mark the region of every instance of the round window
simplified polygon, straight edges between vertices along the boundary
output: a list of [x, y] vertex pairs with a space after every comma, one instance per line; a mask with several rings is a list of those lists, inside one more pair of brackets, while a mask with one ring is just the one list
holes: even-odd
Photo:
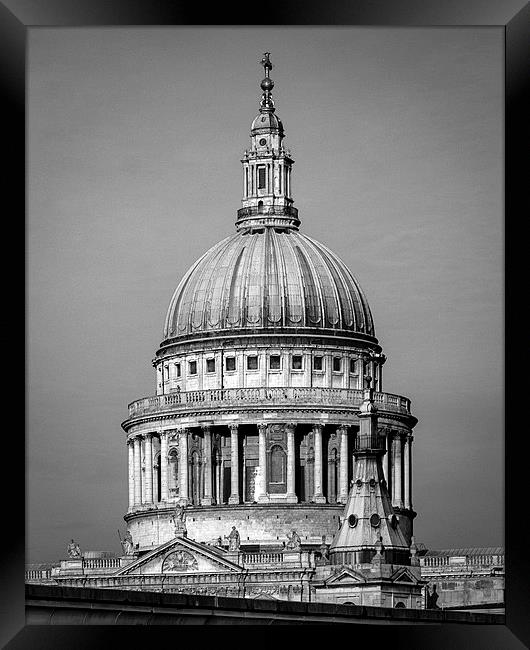
[[358, 522], [358, 518], [355, 514], [351, 514], [348, 518], [348, 522], [349, 526], [353, 528], [354, 527], [356, 526]]
[[361, 488], [362, 486], [362, 481], [361, 479], [357, 479], [355, 483], [357, 487], [357, 488]]
[[376, 513], [374, 513], [370, 518], [370, 523], [372, 527], [377, 528], [380, 524], [381, 521], [380, 516]]
[[372, 489], [375, 488], [376, 482], [374, 478], [371, 478], [369, 482], [369, 484]]
[[259, 143], [261, 146], [265, 146], [267, 142], [265, 138], [261, 138], [259, 141]]

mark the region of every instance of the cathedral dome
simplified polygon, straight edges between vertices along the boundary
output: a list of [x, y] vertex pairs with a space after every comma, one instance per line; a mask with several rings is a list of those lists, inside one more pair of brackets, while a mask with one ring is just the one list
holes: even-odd
[[367, 302], [356, 280], [342, 261], [324, 245], [293, 229], [278, 230], [270, 226], [257, 230], [241, 231], [226, 238], [212, 247], [189, 269], [177, 288], [169, 305], [164, 330], [165, 339], [205, 335], [228, 330], [332, 330], [336, 335], [342, 332], [355, 333], [369, 337], [375, 337], [372, 316]]

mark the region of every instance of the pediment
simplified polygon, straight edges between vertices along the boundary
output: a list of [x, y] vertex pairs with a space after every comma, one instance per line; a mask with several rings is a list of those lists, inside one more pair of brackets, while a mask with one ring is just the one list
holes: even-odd
[[391, 579], [392, 582], [401, 582], [413, 584], [418, 584], [418, 578], [406, 567], [401, 567], [396, 571], [392, 574]]
[[243, 568], [205, 545], [183, 537], [178, 537], [156, 548], [119, 570], [113, 575], [158, 575], [162, 574], [175, 575], [190, 574], [204, 572], [242, 572]]
[[362, 574], [352, 569], [345, 567], [338, 572], [330, 576], [325, 582], [326, 586], [332, 586], [330, 585], [339, 586], [353, 584], [366, 583], [366, 578]]

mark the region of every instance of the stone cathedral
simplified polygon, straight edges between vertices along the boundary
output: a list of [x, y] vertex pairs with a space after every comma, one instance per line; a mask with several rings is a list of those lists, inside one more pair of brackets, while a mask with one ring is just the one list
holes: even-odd
[[425, 608], [425, 585], [413, 533], [414, 512], [412, 499], [413, 429], [416, 423], [407, 397], [383, 391], [383, 368], [386, 358], [379, 343], [366, 296], [345, 263], [327, 247], [305, 234], [290, 188], [294, 159], [284, 143], [285, 133], [273, 101], [270, 57], [266, 52], [261, 62], [264, 69], [259, 110], [250, 127], [250, 146], [242, 156], [243, 196], [232, 233], [208, 250], [185, 274], [170, 300], [161, 341], [155, 357], [155, 394], [131, 402], [123, 426], [128, 457], [128, 505], [122, 557], [84, 554], [73, 542], [54, 579], [61, 584], [235, 596], [415, 608]]

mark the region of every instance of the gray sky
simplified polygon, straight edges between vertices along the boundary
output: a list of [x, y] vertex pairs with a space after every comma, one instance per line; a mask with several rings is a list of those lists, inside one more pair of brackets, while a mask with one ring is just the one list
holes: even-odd
[[28, 561], [59, 559], [72, 536], [86, 549], [119, 550], [117, 531], [127, 506], [127, 451], [121, 426], [129, 401], [155, 392], [151, 360], [159, 343], [168, 302], [181, 276], [206, 249], [231, 232], [241, 197], [241, 154], [249, 143], [249, 128], [259, 104], [262, 52], [271, 51], [276, 106], [294, 157], [293, 192], [304, 232], [331, 247], [349, 266], [366, 293], [375, 320], [376, 332], [386, 354], [385, 390], [410, 397], [419, 423], [415, 429], [414, 494], [416, 539], [433, 548], [503, 544], [504, 459], [503, 420], [503, 28], [212, 28], [30, 29], [29, 36], [27, 291], [28, 314], [27, 529]]

